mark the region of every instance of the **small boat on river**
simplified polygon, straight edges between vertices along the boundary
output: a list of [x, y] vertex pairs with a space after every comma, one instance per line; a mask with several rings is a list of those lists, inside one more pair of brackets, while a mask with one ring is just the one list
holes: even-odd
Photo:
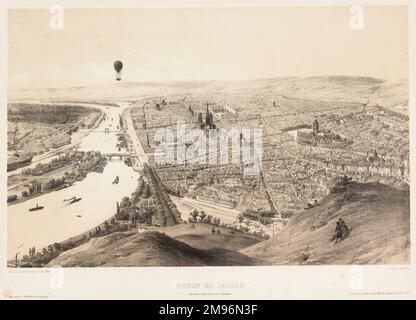
[[41, 206], [40, 207], [37, 203], [36, 206], [37, 207], [29, 208], [29, 211], [32, 211], [41, 210], [45, 207]]
[[72, 204], [77, 202], [81, 200], [83, 198], [77, 198], [73, 197], [75, 198], [73, 199], [68, 203]]

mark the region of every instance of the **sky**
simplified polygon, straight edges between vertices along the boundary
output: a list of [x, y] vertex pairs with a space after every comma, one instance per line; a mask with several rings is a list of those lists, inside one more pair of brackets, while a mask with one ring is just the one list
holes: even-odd
[[408, 67], [407, 7], [364, 7], [364, 28], [360, 30], [350, 29], [350, 7], [210, 8], [182, 9], [65, 9], [64, 14], [64, 29], [51, 29], [48, 22], [52, 16], [47, 9], [8, 10], [8, 83], [10, 88], [25, 88], [83, 86], [111, 83], [115, 81], [114, 60], [123, 60], [122, 81], [233, 80], [295, 76], [301, 77], [327, 75], [369, 76], [384, 79], [407, 79]]

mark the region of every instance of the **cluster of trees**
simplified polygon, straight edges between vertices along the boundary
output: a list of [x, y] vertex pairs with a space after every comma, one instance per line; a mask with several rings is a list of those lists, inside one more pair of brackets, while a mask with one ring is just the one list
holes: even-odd
[[261, 212], [251, 210], [247, 210], [239, 214], [238, 219], [240, 223], [245, 219], [243, 218], [249, 219], [247, 220], [257, 221], [261, 223], [262, 224], [270, 224], [272, 223], [272, 219], [270, 218], [274, 217], [275, 213], [271, 211], [259, 211]]
[[29, 248], [29, 254], [23, 256], [21, 260], [22, 264], [22, 267], [40, 267], [44, 266], [57, 257], [63, 252], [74, 248], [84, 243], [90, 239], [84, 235], [84, 236], [74, 239], [69, 240], [62, 243], [55, 243], [44, 248], [40, 251], [36, 252], [36, 247]]
[[28, 186], [28, 190], [22, 191], [22, 193], [21, 193], [23, 197], [28, 197], [28, 196], [36, 194], [41, 192], [42, 190], [42, 186], [40, 182], [37, 182], [35, 181], [25, 186]]
[[32, 182], [29, 186], [28, 191], [29, 195], [35, 194], [41, 191], [41, 183], [37, 182]]
[[138, 203], [141, 198], [147, 199], [151, 197], [151, 192], [150, 185], [145, 182], [143, 178], [144, 177], [140, 177], [139, 182], [138, 180], [138, 185], [135, 191], [131, 194], [133, 204], [134, 203]]
[[[100, 117], [102, 112], [103, 111], [99, 111], [98, 113], [94, 115], [92, 119], [86, 125], [84, 121], [82, 121], [79, 123], [79, 127], [84, 128], [90, 129], [91, 128], [94, 126]], [[78, 124], [77, 126], [73, 128], [71, 132], [66, 131], [69, 133], [69, 134], [78, 130]]]
[[90, 151], [85, 152], [81, 151], [81, 157], [77, 163], [78, 169], [82, 171], [87, 172], [93, 169], [99, 164], [101, 163], [104, 158], [102, 157], [100, 152], [96, 152]]
[[119, 126], [121, 130], [123, 127], [123, 119], [121, 115], [119, 115]]
[[124, 134], [118, 134], [118, 138], [117, 136], [118, 142], [116, 146], [118, 148], [122, 148], [126, 149], [127, 147], [127, 142], [126, 138]]
[[244, 226], [240, 224], [239, 226], [234, 228], [237, 231], [242, 233], [246, 233], [250, 234], [259, 238], [265, 239], [269, 239], [270, 237], [269, 235], [261, 231], [256, 231], [250, 232], [250, 228], [248, 226]]
[[83, 151], [79, 152], [69, 152], [61, 155], [57, 158], [52, 159], [49, 163], [39, 163], [33, 168], [27, 168], [22, 171], [22, 175], [32, 175], [36, 176], [43, 175], [50, 172], [68, 165], [72, 163], [76, 163], [79, 169], [84, 170], [89, 170], [95, 167], [102, 159], [100, 152], [96, 152], [88, 151], [86, 152]]
[[213, 216], [209, 214], [207, 215], [204, 210], [199, 211], [196, 209], [190, 213], [190, 217], [188, 218], [188, 222], [191, 223], [195, 223], [197, 222], [211, 224], [216, 226], [220, 226], [221, 224], [221, 219]]
[[[166, 191], [155, 173], [147, 164], [144, 169], [143, 176], [139, 179], [137, 188], [131, 195], [130, 197], [126, 196], [122, 198], [121, 202], [117, 204], [117, 208], [115, 216], [115, 221], [131, 221], [131, 226], [136, 227], [138, 223], [152, 224], [158, 226], [174, 225], [181, 221], [179, 212]], [[111, 230], [118, 230], [117, 227], [113, 227], [111, 221], [109, 225]], [[149, 178], [147, 183], [143, 177]]]
[[16, 201], [18, 197], [15, 193], [14, 195], [11, 195], [7, 197], [7, 201], [8, 203]]
[[[274, 212], [270, 211], [262, 211], [260, 212], [249, 210], [246, 211], [239, 214], [238, 219], [239, 223], [242, 223], [244, 219], [253, 220], [251, 221], [256, 221], [264, 225], [272, 223], [271, 217], [275, 216], [274, 215]], [[251, 232], [249, 227], [241, 224], [237, 227], [234, 227], [236, 231], [244, 233], [248, 233], [255, 236], [260, 238], [267, 239], [270, 237], [262, 231], [255, 231]]]
[[174, 225], [179, 223], [182, 221], [180, 213], [170, 198], [159, 177], [155, 171], [154, 168], [146, 165], [144, 167], [144, 174], [149, 178], [149, 182], [151, 193], [156, 196], [156, 201], [157, 205], [160, 209], [161, 218], [158, 224], [163, 226], [170, 225]]
[[119, 221], [114, 218], [109, 219], [111, 220], [107, 220], [102, 224], [104, 225], [96, 227], [94, 231], [90, 231], [89, 236], [90, 234], [90, 238], [95, 237], [104, 236], [110, 234], [114, 232], [122, 231], [126, 231], [129, 225], [120, 223]]
[[55, 180], [54, 178], [53, 178], [46, 183], [44, 187], [45, 190], [52, 190], [60, 187], [64, 185], [65, 183], [65, 177], [60, 178], [59, 180], [59, 178]]
[[120, 203], [121, 204], [117, 203], [117, 208], [116, 219], [121, 220], [127, 220], [132, 219], [132, 223], [142, 222], [147, 223], [151, 217], [150, 212], [152, 210], [147, 210], [143, 209], [139, 214], [139, 210], [136, 205], [143, 199], [149, 199], [152, 194], [149, 184], [147, 184], [144, 180], [142, 176], [138, 181], [138, 185], [135, 191], [132, 193], [130, 198], [125, 196]]
[[217, 231], [214, 227], [211, 229], [211, 233], [213, 234], [218, 233], [216, 234], [221, 234], [221, 233], [220, 229], [217, 229]]
[[128, 196], [124, 196], [119, 204], [117, 201], [117, 211], [115, 216], [117, 220], [129, 220], [131, 216], [135, 211], [136, 210], [132, 202]]
[[[262, 239], [266, 239], [270, 238], [268, 235], [261, 231], [257, 231], [251, 232], [249, 227], [240, 224], [238, 227], [236, 226], [231, 227], [230, 225], [222, 223], [220, 219], [216, 217], [212, 217], [211, 215], [207, 215], [203, 210], [199, 211], [195, 209], [195, 210], [190, 213], [190, 217], [188, 219], [188, 223], [204, 223], [211, 224], [215, 226], [220, 227], [231, 229], [231, 233], [239, 232], [243, 233], [247, 233], [255, 236]], [[220, 233], [220, 230], [214, 228], [210, 231], [213, 233]]]
[[[145, 165], [143, 175], [138, 182], [138, 185], [136, 189], [131, 195], [131, 197], [125, 197], [117, 205], [117, 211], [115, 216], [117, 220], [131, 220], [131, 224], [135, 226], [139, 223], [145, 223], [160, 226], [174, 225], [181, 222], [180, 214], [175, 205], [171, 200], [154, 169], [147, 165]], [[143, 179], [143, 176], [147, 178], [148, 182]]]
[[42, 251], [36, 252], [35, 247], [29, 248], [29, 254], [22, 257], [23, 267], [41, 267], [47, 264], [52, 260], [58, 256], [63, 250], [62, 246], [58, 243], [54, 243], [53, 245], [49, 245], [47, 248], [43, 248]]
[[27, 168], [23, 170], [22, 169], [22, 174], [25, 175], [32, 175], [37, 176], [42, 175], [65, 166], [68, 165], [73, 162], [78, 161], [81, 159], [81, 154], [76, 152], [73, 152], [69, 153], [69, 152], [62, 155], [61, 155], [57, 158], [52, 159], [50, 162], [46, 163], [39, 163], [33, 168]]
[[137, 223], [145, 223], [150, 224], [153, 216], [156, 212], [155, 208], [151, 207], [147, 208], [139, 208], [136, 206], [141, 200], [145, 199], [149, 199], [151, 196], [150, 186], [148, 185], [142, 177], [139, 181], [138, 187], [136, 189], [132, 194], [130, 198], [125, 196], [120, 203], [117, 203], [117, 211], [115, 216], [117, 220], [130, 220], [133, 227], [137, 226]]

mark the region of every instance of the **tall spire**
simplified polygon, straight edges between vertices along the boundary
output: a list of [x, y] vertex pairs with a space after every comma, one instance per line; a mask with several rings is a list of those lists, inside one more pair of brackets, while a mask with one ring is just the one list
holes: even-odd
[[206, 126], [210, 126], [211, 125], [210, 122], [210, 115], [208, 101], [207, 104], [206, 111], [205, 124]]

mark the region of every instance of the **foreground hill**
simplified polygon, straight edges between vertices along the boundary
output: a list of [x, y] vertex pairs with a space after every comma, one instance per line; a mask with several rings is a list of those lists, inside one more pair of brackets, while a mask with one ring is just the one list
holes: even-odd
[[[406, 264], [410, 262], [410, 225], [409, 194], [408, 190], [400, 190], [378, 183], [350, 183], [345, 186], [345, 190], [336, 193], [332, 193], [317, 207], [297, 213], [291, 219], [283, 231], [273, 238], [239, 251], [251, 257], [262, 259], [268, 264], [280, 265], [285, 264]], [[343, 219], [351, 230], [350, 235], [344, 240], [337, 243], [330, 240], [335, 230], [336, 222], [339, 218]]]
[[[234, 235], [218, 234], [209, 234], [209, 226], [196, 224], [196, 228], [191, 230], [190, 225], [181, 225], [158, 229], [170, 232], [172, 237], [160, 232], [151, 230], [140, 233], [126, 232], [115, 233], [99, 238], [94, 238], [81, 246], [65, 252], [49, 263], [50, 266], [59, 265], [65, 267], [112, 267], [121, 266], [125, 267], [134, 266], [203, 266], [254, 265], [261, 263], [256, 259], [251, 258], [232, 249], [239, 249], [258, 242], [243, 235], [240, 241], [240, 234]], [[176, 240], [172, 236], [177, 236], [185, 241]], [[195, 247], [188, 245], [196, 243]]]
[[165, 234], [170, 237], [185, 243], [197, 249], [206, 249], [221, 248], [229, 250], [237, 251], [260, 242], [261, 240], [253, 235], [237, 232], [233, 232], [233, 230], [228, 228], [216, 227], [213, 229], [220, 230], [220, 234], [217, 233], [213, 234], [211, 232], [213, 225], [202, 223], [196, 223], [194, 224], [180, 224], [169, 227], [149, 227], [148, 231], [158, 231]]

